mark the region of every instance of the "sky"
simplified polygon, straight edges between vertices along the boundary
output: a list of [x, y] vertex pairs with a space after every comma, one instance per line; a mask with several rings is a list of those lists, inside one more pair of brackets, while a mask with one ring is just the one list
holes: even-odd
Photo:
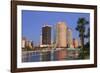
[[79, 32], [75, 30], [75, 29], [77, 25], [78, 18], [83, 17], [87, 20], [90, 21], [90, 14], [88, 13], [78, 13], [72, 12], [74, 13], [70, 12], [54, 12], [48, 11], [50, 12], [46, 11], [40, 11], [26, 10], [22, 10], [22, 37], [25, 37], [29, 40], [31, 40], [37, 43], [41, 42], [40, 41], [40, 35], [42, 32], [41, 33], [42, 29], [41, 28], [45, 25], [43, 24], [47, 24], [52, 26], [52, 36], [53, 34], [53, 29], [54, 31], [53, 27], [59, 22], [65, 22], [68, 27], [72, 29], [72, 37], [78, 39], [79, 39]]

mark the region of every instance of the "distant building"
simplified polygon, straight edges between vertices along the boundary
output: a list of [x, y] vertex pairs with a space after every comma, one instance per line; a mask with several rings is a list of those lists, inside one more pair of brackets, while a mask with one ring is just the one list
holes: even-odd
[[27, 49], [25, 48], [30, 49], [32, 49], [34, 45], [33, 41], [31, 41], [27, 39], [24, 37], [22, 37], [21, 46], [23, 49]]
[[26, 45], [25, 45], [27, 49], [33, 49], [34, 45], [33, 41], [31, 41], [27, 40], [26, 43]]
[[40, 34], [40, 45], [42, 45], [42, 34]]
[[52, 26], [46, 25], [42, 27], [42, 35], [41, 37], [42, 41], [42, 45], [51, 45], [51, 27]]
[[77, 39], [73, 39], [73, 44], [74, 48], [78, 48], [79, 47], [79, 43]]
[[28, 41], [28, 47], [31, 49], [33, 49], [33, 42], [32, 41]]
[[21, 46], [23, 48], [27, 47], [26, 46], [26, 38], [24, 37], [22, 37]]
[[56, 47], [67, 47], [67, 24], [66, 26], [65, 22], [58, 22], [56, 25]]
[[72, 31], [69, 27], [67, 30], [67, 36], [68, 46], [67, 44], [68, 48], [73, 48], [73, 42], [72, 35]]

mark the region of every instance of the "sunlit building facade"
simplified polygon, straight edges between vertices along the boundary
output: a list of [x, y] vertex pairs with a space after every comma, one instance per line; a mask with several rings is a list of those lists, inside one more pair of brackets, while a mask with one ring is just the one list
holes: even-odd
[[56, 47], [67, 47], [67, 24], [66, 26], [65, 22], [58, 22], [56, 25]]
[[73, 40], [72, 35], [72, 31], [69, 27], [67, 30], [67, 40], [68, 42], [67, 47], [69, 48], [73, 48]]

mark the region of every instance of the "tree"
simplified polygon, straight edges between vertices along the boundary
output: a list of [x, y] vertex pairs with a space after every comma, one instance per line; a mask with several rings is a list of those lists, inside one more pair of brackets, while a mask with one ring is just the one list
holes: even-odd
[[90, 29], [89, 27], [86, 35], [87, 40], [88, 38], [88, 43], [90, 40]]
[[88, 41], [85, 45], [85, 48], [87, 49], [85, 49], [87, 53], [88, 56], [90, 53], [90, 28], [88, 28], [87, 32], [85, 37], [89, 40]]
[[85, 26], [90, 23], [89, 22], [89, 20], [88, 22], [85, 18], [81, 17], [83, 18], [79, 18], [77, 22], [77, 26], [76, 29], [79, 33], [79, 35], [81, 42], [81, 47], [83, 50], [83, 56], [84, 54], [84, 41], [86, 28]]

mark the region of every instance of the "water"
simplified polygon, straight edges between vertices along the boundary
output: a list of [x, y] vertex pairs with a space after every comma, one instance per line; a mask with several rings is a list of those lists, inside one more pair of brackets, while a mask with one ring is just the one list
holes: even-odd
[[66, 60], [72, 60], [80, 58], [79, 57], [79, 55], [81, 51], [78, 49], [73, 48], [75, 49], [69, 49], [71, 48], [67, 49], [64, 48], [62, 49], [49, 50], [41, 51], [22, 51], [22, 62], [34, 62], [47, 61], [53, 61]]
[[41, 58], [40, 53], [41, 52], [31, 52], [27, 51], [26, 53], [25, 51], [23, 55], [22, 53], [22, 62], [36, 62], [40, 61], [40, 56]]

